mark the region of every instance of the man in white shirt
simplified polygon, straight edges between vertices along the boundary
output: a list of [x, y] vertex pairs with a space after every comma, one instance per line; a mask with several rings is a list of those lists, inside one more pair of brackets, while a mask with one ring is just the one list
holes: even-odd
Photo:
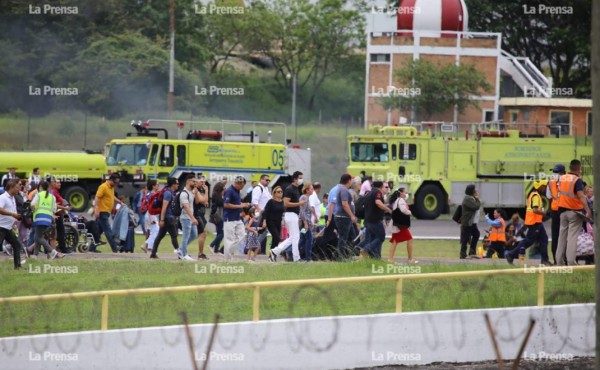
[[[260, 215], [264, 209], [267, 203], [272, 197], [268, 187], [270, 180], [269, 175], [265, 174], [262, 174], [259, 183], [253, 187], [251, 199], [251, 203], [254, 208], [255, 206], [255, 216], [260, 219]], [[266, 254], [266, 238], [268, 233], [267, 233], [266, 229], [260, 233], [259, 240], [261, 244], [261, 254]]]
[[15, 234], [13, 227], [16, 221], [21, 219], [21, 215], [17, 213], [16, 203], [14, 197], [19, 191], [17, 184], [19, 184], [18, 180], [14, 179], [6, 181], [5, 187], [5, 192], [0, 197], [0, 246], [6, 240], [11, 245], [13, 250], [14, 268], [20, 270], [22, 261], [21, 260], [20, 254], [22, 247], [21, 243]]
[[8, 169], [9, 171], [10, 172], [4, 175], [3, 176], [0, 182], [0, 186], [4, 187], [6, 192], [6, 185], [8, 181], [13, 179], [17, 179], [16, 172], [16, 168], [14, 167], [9, 167]]

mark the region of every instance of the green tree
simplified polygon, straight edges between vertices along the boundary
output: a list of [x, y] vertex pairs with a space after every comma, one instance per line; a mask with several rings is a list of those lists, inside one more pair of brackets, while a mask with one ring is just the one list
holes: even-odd
[[387, 91], [388, 96], [380, 98], [380, 104], [387, 110], [395, 108], [407, 113], [414, 112], [417, 120], [426, 120], [436, 113], [442, 113], [456, 106], [458, 111], [462, 114], [468, 106], [479, 107], [477, 100], [473, 100], [470, 96], [479, 96], [483, 93], [491, 91], [492, 87], [486, 80], [483, 73], [476, 70], [473, 65], [465, 64], [458, 65], [448, 64], [439, 67], [427, 60], [418, 59], [407, 61], [404, 66], [395, 72], [395, 76], [402, 85], [402, 89]]
[[288, 87], [292, 84], [292, 76], [296, 76], [299, 88], [309, 87], [307, 109], [313, 109], [316, 95], [326, 78], [334, 73], [344, 58], [352, 54], [354, 49], [362, 45], [364, 37], [364, 18], [357, 7], [352, 8], [347, 5], [358, 3], [345, 0], [325, 0], [317, 2], [306, 0], [274, 0], [270, 2], [255, 1], [251, 3], [248, 20], [249, 26], [244, 45], [248, 51], [255, 51], [270, 57], [276, 70], [275, 79], [280, 85]]

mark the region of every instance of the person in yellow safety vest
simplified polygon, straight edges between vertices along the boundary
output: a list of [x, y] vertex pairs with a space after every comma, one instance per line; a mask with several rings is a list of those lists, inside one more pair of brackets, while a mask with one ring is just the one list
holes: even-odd
[[543, 265], [551, 265], [549, 260], [547, 247], [548, 243], [548, 237], [542, 221], [546, 213], [543, 207], [542, 194], [545, 193], [548, 182], [548, 180], [540, 180], [533, 183], [534, 188], [529, 194], [526, 205], [526, 216], [524, 224], [528, 227], [526, 236], [514, 249], [505, 252], [507, 262], [512, 265], [514, 258], [518, 255], [521, 248], [527, 248], [536, 243], [539, 243]]
[[[580, 177], [581, 173], [581, 162], [575, 159], [570, 162], [570, 172], [560, 177], [558, 185], [559, 191], [559, 200], [560, 226], [556, 260], [557, 265], [565, 265], [565, 256], [567, 265], [576, 265], [576, 259], [577, 237], [583, 225], [584, 217], [591, 220], [591, 213], [583, 191], [584, 187], [583, 181]], [[585, 209], [585, 215], [582, 213]]]
[[505, 247], [506, 243], [506, 230], [505, 215], [504, 211], [500, 209], [496, 209], [493, 213], [493, 220], [487, 215], [485, 216], [485, 220], [491, 227], [489, 237], [490, 245], [488, 248], [485, 258], [491, 258], [495, 252], [497, 253], [499, 258], [504, 258]]
[[52, 248], [46, 239], [46, 237], [53, 235], [55, 240], [56, 231], [52, 232], [53, 226], [54, 216], [57, 210], [57, 205], [56, 198], [49, 191], [49, 182], [43, 181], [40, 185], [41, 189], [35, 195], [31, 203], [31, 207], [33, 211], [33, 225], [35, 236], [35, 246], [33, 252], [36, 256], [39, 253], [40, 245], [44, 247], [44, 251], [51, 259], [64, 257], [63, 255]]
[[566, 173], [565, 166], [561, 164], [556, 164], [552, 170], [553, 174], [553, 178], [549, 180], [548, 186], [546, 192], [546, 196], [551, 202], [551, 248], [554, 261], [556, 262], [556, 252], [558, 244], [560, 224], [560, 215], [558, 211], [559, 192], [558, 191], [558, 181], [560, 177]]

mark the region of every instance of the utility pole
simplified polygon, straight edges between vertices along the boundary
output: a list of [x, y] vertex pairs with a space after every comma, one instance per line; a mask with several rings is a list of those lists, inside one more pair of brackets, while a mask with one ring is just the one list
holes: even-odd
[[169, 72], [169, 82], [168, 105], [168, 119], [172, 119], [173, 112], [174, 98], [174, 76], [175, 42], [175, 25], [174, 4], [174, 0], [170, 0], [170, 49]]

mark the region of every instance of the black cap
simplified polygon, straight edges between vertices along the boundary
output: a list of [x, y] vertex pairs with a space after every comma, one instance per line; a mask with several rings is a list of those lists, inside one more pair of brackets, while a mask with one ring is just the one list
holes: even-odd
[[553, 174], [554, 173], [566, 172], [565, 166], [561, 164], [556, 164], [552, 170]]

